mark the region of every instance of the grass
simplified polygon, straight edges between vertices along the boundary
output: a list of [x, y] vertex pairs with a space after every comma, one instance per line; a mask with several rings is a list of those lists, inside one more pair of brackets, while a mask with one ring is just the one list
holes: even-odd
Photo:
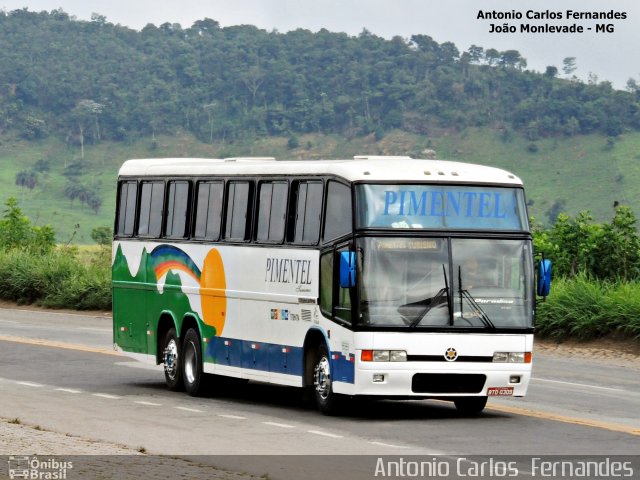
[[111, 282], [110, 253], [106, 250], [82, 259], [75, 250], [62, 247], [55, 250], [49, 254], [41, 255], [18, 250], [0, 251], [0, 298], [22, 304], [35, 304], [51, 308], [67, 308], [81, 310], [111, 310]]
[[[271, 156], [294, 159], [347, 158], [360, 154], [419, 156], [426, 147], [435, 149], [439, 158], [498, 166], [512, 171], [525, 181], [529, 200], [534, 202], [529, 212], [543, 221], [547, 210], [558, 200], [566, 200], [566, 213], [573, 214], [589, 208], [599, 222], [611, 218], [613, 201], [629, 204], [636, 213], [640, 208], [640, 133], [628, 133], [618, 137], [610, 147], [605, 137], [598, 135], [537, 140], [538, 152], [530, 153], [527, 148], [530, 142], [518, 134], [513, 134], [510, 141], [504, 143], [498, 130], [469, 128], [461, 132], [440, 132], [438, 136], [427, 137], [400, 131], [389, 132], [377, 142], [373, 135], [350, 138], [334, 135], [300, 134], [300, 148], [288, 149], [286, 137], [265, 137], [231, 144], [225, 143], [206, 144], [184, 133], [172, 137], [142, 138], [130, 143], [103, 142], [85, 147], [85, 171], [79, 182], [96, 188], [103, 202], [98, 214], [78, 202], [71, 203], [63, 194], [67, 180], [62, 174], [69, 163], [80, 161], [79, 149], [52, 138], [35, 142], [4, 136], [0, 138], [0, 181], [4, 186], [0, 201], [4, 203], [10, 195], [17, 198], [23, 211], [36, 225], [53, 224], [59, 243], [92, 244], [91, 230], [96, 227], [113, 225], [117, 171], [123, 161], [129, 158], [180, 157]], [[38, 186], [32, 191], [15, 186], [16, 173], [31, 168], [40, 159], [49, 161], [51, 171], [39, 175]]]
[[582, 275], [571, 279], [561, 279], [554, 281], [551, 294], [546, 301], [537, 306], [536, 330], [540, 335], [560, 339], [572, 338], [583, 340], [594, 339], [613, 334], [640, 339], [640, 282], [605, 282], [593, 280]]

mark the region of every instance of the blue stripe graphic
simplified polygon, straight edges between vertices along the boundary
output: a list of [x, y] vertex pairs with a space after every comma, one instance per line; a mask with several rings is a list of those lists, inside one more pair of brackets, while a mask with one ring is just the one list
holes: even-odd
[[[221, 337], [212, 337], [208, 343], [205, 353], [205, 361], [210, 363], [266, 372], [293, 375], [303, 377], [304, 352], [302, 347], [234, 339]], [[354, 356], [345, 357], [341, 352], [331, 352], [331, 360], [333, 377], [335, 381], [354, 383], [355, 365]]]

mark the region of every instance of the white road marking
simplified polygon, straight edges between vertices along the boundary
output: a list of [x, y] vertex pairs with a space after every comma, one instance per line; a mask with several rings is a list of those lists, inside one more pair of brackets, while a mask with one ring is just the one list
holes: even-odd
[[184, 411], [195, 413], [204, 413], [204, 411], [196, 409], [185, 407], [177, 406], [173, 408], [175, 408]]
[[112, 329], [103, 328], [85, 327], [77, 327], [76, 330], [80, 330], [97, 332], [104, 333], [111, 333], [112, 331]]
[[84, 393], [80, 390], [65, 388], [56, 388], [56, 391], [66, 392], [67, 393], [77, 394]]
[[219, 417], [231, 419], [240, 420], [245, 420], [248, 418], [246, 417], [241, 416], [226, 414], [218, 414]]
[[111, 399], [115, 400], [123, 398], [122, 397], [114, 395], [101, 393], [94, 393], [91, 395], [98, 397], [107, 399]]
[[44, 386], [45, 385], [36, 383], [23, 381], [18, 381], [17, 384], [25, 386], [33, 387], [37, 388], [44, 387]]
[[333, 438], [343, 438], [343, 436], [326, 432], [314, 430], [308, 430], [308, 433], [311, 433], [317, 435]]
[[576, 386], [586, 388], [590, 388], [617, 392], [632, 393], [627, 390], [617, 388], [605, 387], [587, 384], [578, 383], [554, 380], [535, 377], [531, 380], [537, 381], [562, 384], [567, 385]]
[[153, 402], [145, 401], [134, 401], [134, 403], [147, 406], [162, 406], [162, 404]]
[[296, 427], [292, 425], [291, 425], [273, 422], [262, 422], [263, 424], [283, 428], [292, 429]]
[[398, 448], [403, 449], [408, 448], [410, 447], [390, 444], [385, 443], [376, 441], [371, 441], [367, 443], [369, 443], [375, 445], [393, 448]]

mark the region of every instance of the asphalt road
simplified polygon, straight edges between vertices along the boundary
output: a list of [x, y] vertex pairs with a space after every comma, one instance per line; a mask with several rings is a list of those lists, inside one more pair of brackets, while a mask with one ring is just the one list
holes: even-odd
[[[355, 404], [344, 417], [326, 417], [301, 403], [298, 389], [250, 383], [246, 385], [213, 385], [207, 395], [198, 399], [165, 390], [162, 369], [140, 364], [112, 351], [110, 317], [5, 309], [0, 309], [0, 417], [13, 418], [54, 431], [141, 448], [152, 453], [173, 455], [357, 455], [421, 456], [444, 455], [636, 455], [640, 450], [640, 370], [620, 367], [593, 360], [567, 359], [536, 354], [533, 378], [527, 398], [491, 400], [482, 417], [460, 418], [452, 404], [434, 401], [380, 401]], [[227, 457], [226, 467], [265, 473], [269, 467], [254, 459], [254, 465], [242, 464], [241, 458]], [[318, 478], [326, 475], [326, 468], [321, 467]]]

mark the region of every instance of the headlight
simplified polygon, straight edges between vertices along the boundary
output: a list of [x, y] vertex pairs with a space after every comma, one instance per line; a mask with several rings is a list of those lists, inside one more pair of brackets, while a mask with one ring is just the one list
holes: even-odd
[[395, 362], [403, 361], [407, 362], [407, 355], [406, 351], [390, 351], [390, 361]]
[[509, 357], [509, 353], [505, 352], [495, 352], [493, 356], [493, 362], [500, 363], [504, 363], [508, 362]]
[[531, 352], [495, 352], [493, 356], [493, 362], [498, 363], [531, 363]]
[[407, 362], [407, 355], [406, 351], [394, 350], [362, 350], [361, 355], [361, 361], [366, 362], [374, 361], [375, 362]]
[[525, 357], [524, 352], [513, 352], [509, 353], [509, 363], [524, 363]]
[[373, 361], [389, 361], [390, 357], [390, 352], [388, 351], [384, 351], [374, 350], [373, 355]]

